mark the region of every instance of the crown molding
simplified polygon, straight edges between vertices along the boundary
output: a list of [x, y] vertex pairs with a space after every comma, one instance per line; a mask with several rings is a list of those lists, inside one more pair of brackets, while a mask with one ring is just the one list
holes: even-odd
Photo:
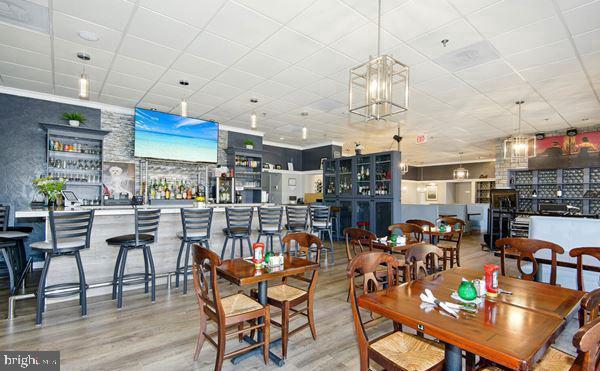
[[[414, 165], [409, 163], [408, 165], [412, 167], [426, 167], [433, 166], [454, 165], [459, 165], [459, 162], [444, 162], [442, 163], [433, 163]], [[488, 159], [484, 159], [465, 161], [460, 162], [460, 164], [476, 163], [489, 162], [494, 162], [497, 160], [494, 158], [490, 158]]]
[[331, 140], [332, 141], [328, 141], [310, 145], [304, 146], [302, 147], [304, 150], [309, 149], [321, 147], [330, 145], [343, 146], [343, 142], [339, 142]]

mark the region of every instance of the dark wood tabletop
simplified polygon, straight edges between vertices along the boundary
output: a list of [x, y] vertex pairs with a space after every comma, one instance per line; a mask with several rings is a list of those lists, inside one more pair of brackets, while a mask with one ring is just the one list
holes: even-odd
[[427, 228], [423, 228], [423, 233], [426, 234], [436, 236], [449, 236], [453, 235], [456, 231], [453, 230], [442, 232], [438, 229], [440, 228], [431, 229]]
[[219, 275], [231, 282], [238, 285], [243, 285], [254, 284], [263, 281], [295, 275], [301, 274], [308, 271], [314, 270], [319, 268], [319, 264], [307, 259], [292, 257], [284, 257], [284, 263], [283, 267], [275, 270], [270, 268], [256, 269], [252, 262], [239, 258], [223, 261], [222, 265], [217, 267], [217, 271]]
[[[378, 242], [373, 240], [371, 247], [376, 249], [394, 253], [403, 253], [411, 247], [416, 244], [423, 243], [421, 242], [409, 242], [404, 245], [398, 245], [394, 244], [390, 241], [387, 241], [387, 243]], [[371, 240], [360, 240], [361, 244], [364, 246], [369, 246]]]
[[513, 292], [512, 296], [503, 295], [498, 298], [484, 301], [480, 304], [478, 313], [472, 315], [461, 312], [459, 320], [435, 309], [428, 311], [423, 307], [419, 295], [428, 287], [439, 300], [453, 302], [450, 296], [458, 287], [461, 277], [470, 278], [480, 278], [484, 273], [461, 268], [457, 268], [429, 276], [403, 285], [364, 295], [358, 298], [359, 306], [430, 335], [442, 341], [513, 369], [526, 369], [538, 361], [564, 328], [566, 322], [564, 318], [565, 314], [574, 308], [583, 294], [573, 290], [539, 286], [543, 284], [504, 277], [500, 277], [500, 287]]

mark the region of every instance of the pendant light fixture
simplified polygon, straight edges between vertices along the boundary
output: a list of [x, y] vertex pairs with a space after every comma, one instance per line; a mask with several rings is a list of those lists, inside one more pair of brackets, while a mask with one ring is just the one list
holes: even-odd
[[[180, 106], [180, 115], [183, 117], [188, 117], [188, 103], [185, 97], [181, 99]], [[180, 80], [179, 83], [180, 85], [185, 87], [188, 86], [189, 86], [189, 82], [185, 80]]]
[[463, 152], [459, 152], [459, 167], [453, 170], [453, 178], [456, 180], [461, 180], [468, 179], [469, 177], [469, 171], [465, 168], [462, 165], [462, 158]]
[[[307, 138], [307, 130], [306, 123], [304, 122], [304, 127], [303, 125], [302, 132], [302, 140], [306, 140]], [[308, 113], [309, 112], [301, 112], [301, 116], [305, 117], [304, 118], [304, 121], [307, 119]]]
[[370, 58], [367, 62], [350, 69], [349, 112], [362, 116], [365, 121], [384, 119], [407, 110], [408, 106], [408, 86], [409, 68], [389, 55], [381, 55], [381, 0], [378, 1], [377, 58]]
[[[400, 131], [400, 123], [398, 126], [398, 132], [396, 136], [395, 134], [393, 138], [397, 143], [398, 151], [400, 154], [402, 160], [401, 146], [402, 136], [401, 138]], [[404, 175], [409, 171], [407, 163], [401, 160], [399, 164], [399, 168], [402, 175]]]
[[[255, 111], [254, 109], [250, 117], [251, 121], [251, 128], [252, 130], [256, 130], [257, 128], [257, 116]], [[258, 99], [254, 98], [253, 98], [249, 101], [253, 104], [256, 104], [258, 101]]]
[[504, 159], [509, 159], [513, 163], [517, 163], [523, 160], [525, 160], [536, 155], [536, 136], [529, 136], [521, 135], [521, 119], [523, 101], [516, 101], [515, 103], [518, 107], [518, 120], [517, 127], [513, 135], [509, 138], [505, 140], [503, 148], [504, 152]]
[[80, 52], [76, 54], [78, 58], [83, 61], [83, 69], [79, 79], [78, 94], [78, 98], [88, 100], [90, 95], [90, 82], [88, 77], [85, 71], [85, 62], [92, 60], [88, 53]]

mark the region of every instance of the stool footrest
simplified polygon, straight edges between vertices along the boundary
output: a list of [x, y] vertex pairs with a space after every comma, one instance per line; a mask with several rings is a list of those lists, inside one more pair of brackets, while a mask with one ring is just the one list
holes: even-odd
[[[123, 276], [123, 285], [129, 285], [143, 283], [146, 281], [145, 277], [145, 273], [131, 273]], [[149, 272], [148, 275], [148, 281], [149, 283], [152, 277], [152, 276]], [[115, 284], [119, 285], [118, 284], [119, 279], [117, 278]]]
[[[45, 291], [44, 296], [48, 298], [52, 298], [63, 297], [74, 295], [80, 293], [80, 284], [75, 282], [71, 283], [64, 283], [47, 286], [45, 287]], [[55, 290], [61, 290], [61, 292], [51, 292]], [[90, 285], [86, 284], [85, 286], [87, 290]], [[63, 292], [62, 290], [68, 290]]]

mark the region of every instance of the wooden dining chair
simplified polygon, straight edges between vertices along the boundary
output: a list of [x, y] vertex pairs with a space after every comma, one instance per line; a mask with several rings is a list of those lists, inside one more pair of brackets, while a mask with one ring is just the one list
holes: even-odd
[[588, 293], [582, 298], [579, 313], [579, 319], [580, 327], [587, 323], [600, 317], [600, 288], [598, 288]]
[[583, 275], [584, 267], [583, 260], [584, 256], [587, 256], [595, 258], [600, 261], [600, 247], [579, 247], [573, 249], [569, 251], [569, 256], [577, 258], [577, 282], [578, 290], [585, 291], [584, 288]]
[[[444, 346], [422, 337], [400, 331], [399, 326], [395, 326], [393, 331], [370, 341], [365, 330], [365, 326], [358, 305], [358, 294], [365, 292], [373, 292], [381, 290], [383, 287], [374, 275], [381, 265], [386, 265], [387, 281], [389, 286], [394, 286], [398, 284], [397, 268], [401, 263], [391, 255], [383, 252], [370, 251], [361, 253], [355, 256], [349, 264], [346, 272], [349, 279], [349, 286], [354, 326], [358, 344], [360, 360], [360, 371], [368, 371], [370, 360], [372, 360], [384, 368], [390, 370], [441, 370], [444, 362]], [[357, 292], [355, 279], [357, 271], [363, 272], [365, 279], [364, 287], [366, 291]]]
[[416, 244], [408, 249], [405, 254], [406, 264], [408, 265], [411, 279], [419, 279], [419, 273], [422, 272], [426, 275], [428, 275], [436, 272], [440, 266], [439, 262], [443, 257], [443, 250], [434, 245], [428, 244]]
[[[548, 241], [533, 239], [512, 237], [510, 238], [504, 238], [496, 240], [495, 244], [497, 248], [501, 249], [501, 272], [503, 276], [507, 276], [506, 269], [506, 258], [507, 254], [516, 258], [517, 262], [517, 267], [523, 279], [533, 281], [540, 267], [534, 255], [537, 251], [547, 249], [551, 250], [551, 268], [550, 285], [556, 285], [557, 273], [557, 254], [564, 254], [564, 249], [560, 246]], [[522, 265], [524, 261], [532, 263], [532, 271], [529, 273], [524, 272]]]
[[444, 261], [449, 262], [450, 268], [454, 267], [454, 261], [459, 268], [460, 266], [460, 250], [462, 238], [465, 228], [465, 223], [463, 220], [453, 217], [443, 217], [439, 219], [440, 223], [444, 223], [450, 226], [453, 230], [453, 234], [449, 236], [443, 236], [439, 241], [437, 245], [438, 247], [442, 248], [447, 255], [444, 257]]
[[[426, 220], [416, 219], [409, 219], [405, 221], [405, 223], [419, 225], [423, 230], [430, 229], [436, 226], [435, 225], [435, 224], [431, 222]], [[432, 244], [433, 242], [433, 237], [430, 233], [429, 238], [429, 243]]]
[[[205, 340], [207, 340], [216, 347], [217, 351], [215, 366], [216, 371], [221, 370], [224, 359], [233, 357], [255, 348], [262, 347], [265, 365], [269, 360], [270, 326], [270, 313], [268, 305], [264, 306], [245, 294], [239, 293], [225, 297], [221, 297], [217, 281], [217, 273], [216, 268], [223, 263], [218, 255], [210, 250], [198, 244], [193, 244], [193, 263], [192, 267], [195, 290], [200, 309], [200, 329], [194, 356], [194, 360], [197, 360]], [[225, 354], [226, 337], [238, 335], [240, 339], [246, 331], [253, 334], [255, 330], [262, 328], [265, 340]], [[217, 326], [217, 331], [210, 334], [206, 333], [208, 319], [215, 322]], [[227, 328], [237, 324], [237, 331], [226, 333]], [[264, 322], [258, 325], [256, 320], [264, 316]], [[249, 323], [250, 327], [244, 327], [245, 322]], [[217, 341], [213, 338], [217, 334]]]
[[[285, 359], [287, 355], [289, 337], [309, 327], [314, 341], [317, 337], [314, 316], [314, 295], [319, 271], [315, 269], [310, 277], [303, 275], [299, 275], [284, 277], [280, 285], [268, 287], [267, 292], [267, 300], [269, 304], [281, 310], [281, 323], [271, 320], [271, 324], [281, 329], [282, 345], [282, 357]], [[322, 242], [317, 236], [304, 232], [299, 232], [295, 233], [290, 233], [283, 238], [286, 254], [289, 259], [290, 255], [290, 248], [293, 242], [298, 248], [298, 252], [296, 256], [303, 256], [308, 259], [318, 263], [320, 260]], [[308, 322], [290, 331], [290, 320], [299, 315], [306, 317]], [[293, 286], [289, 284], [289, 280], [299, 281], [304, 287]], [[252, 290], [252, 295], [257, 296], [256, 290]], [[298, 309], [301, 304], [306, 304], [304, 308]]]
[[[577, 358], [552, 347], [549, 348], [542, 359], [531, 369], [534, 371], [598, 371], [600, 368], [600, 317], [583, 326], [577, 331], [573, 337], [572, 343], [577, 349]], [[488, 366], [477, 369], [480, 371], [503, 371], [503, 368], [496, 366]]]
[[363, 240], [368, 240], [372, 242], [377, 240], [377, 236], [373, 233], [367, 230], [361, 228], [351, 227], [346, 227], [343, 231], [346, 247], [346, 252], [348, 261], [351, 261], [353, 257], [359, 253], [372, 250], [372, 244], [365, 244]]
[[388, 235], [392, 234], [394, 230], [400, 229], [402, 231], [402, 235], [406, 237], [406, 244], [418, 243], [423, 241], [423, 229], [419, 226], [415, 224], [405, 223], [399, 223], [388, 226]]

